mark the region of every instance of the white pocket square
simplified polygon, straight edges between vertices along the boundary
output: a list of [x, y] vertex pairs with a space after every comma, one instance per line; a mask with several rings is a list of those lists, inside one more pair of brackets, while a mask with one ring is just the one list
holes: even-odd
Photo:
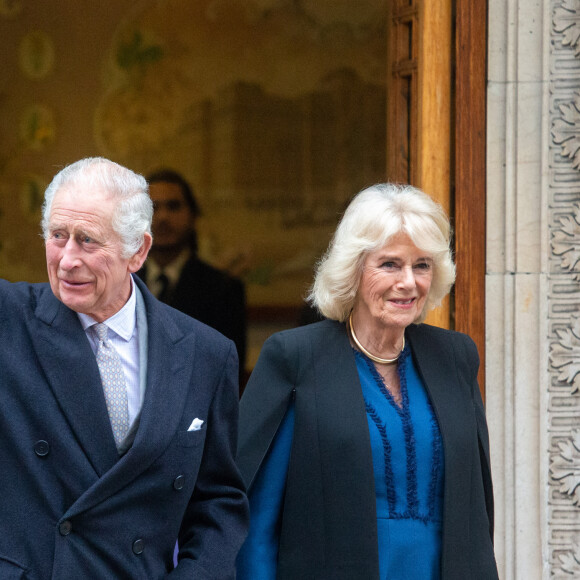
[[198, 418], [195, 418], [192, 422], [188, 429], [188, 433], [190, 431], [196, 431], [201, 429], [204, 422], [205, 421]]

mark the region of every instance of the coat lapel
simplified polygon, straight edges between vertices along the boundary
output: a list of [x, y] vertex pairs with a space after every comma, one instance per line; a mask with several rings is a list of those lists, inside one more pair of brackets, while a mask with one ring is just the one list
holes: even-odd
[[[332, 571], [340, 569], [344, 562], [354, 563], [360, 577], [378, 578], [378, 552], [374, 477], [368, 425], [355, 359], [344, 324], [328, 320], [288, 332], [296, 343], [289, 351], [293, 353], [292, 362], [298, 366], [295, 404], [296, 412], [292, 457], [290, 463], [280, 546], [278, 571], [282, 577], [298, 577], [303, 570], [309, 570], [317, 577], [329, 577], [329, 566]], [[306, 545], [300, 541], [306, 529], [309, 540]]]
[[[473, 407], [469, 391], [469, 386], [464, 385], [458, 374], [458, 362], [456, 358], [451, 334], [433, 337], [433, 327], [423, 324], [418, 326], [412, 325], [407, 330], [407, 336], [411, 347], [413, 358], [425, 385], [437, 417], [445, 448], [455, 450], [452, 457], [445, 456], [446, 464], [455, 457], [461, 456], [464, 462], [470, 460], [469, 442], [465, 438], [465, 430], [466, 424], [473, 415]], [[464, 463], [459, 471], [464, 472], [469, 469], [469, 465]]]
[[115, 464], [118, 458], [103, 394], [100, 377], [96, 360], [84, 331], [76, 313], [65, 306], [47, 288], [40, 296], [35, 312], [36, 318], [32, 320], [31, 336], [39, 355], [39, 362], [45, 373], [49, 384], [74, 434], [98, 476], [102, 476]]
[[67, 515], [71, 516], [86, 510], [110, 496], [135, 479], [149, 467], [166, 449], [175, 435], [181, 418], [188, 390], [186, 386], [191, 384], [192, 368], [196, 367], [194, 358], [195, 348], [195, 335], [183, 333], [146, 289], [141, 281], [136, 281], [143, 295], [147, 313], [148, 337], [147, 385], [138, 428], [133, 445], [122, 458], [118, 460], [110, 470], [72, 506]]
[[[372, 469], [366, 469], [373, 462], [370, 450], [370, 439], [364, 401], [354, 355], [344, 325], [329, 321], [320, 326], [325, 339], [313, 341], [312, 347], [318, 349], [313, 356], [317, 362], [313, 367], [316, 374], [317, 394], [317, 405], [319, 405], [319, 421], [327, 424], [325, 432], [329, 434], [329, 440], [320, 442], [329, 446], [323, 450], [324, 460], [329, 460], [329, 465], [344, 464], [340, 457], [345, 451], [345, 447], [336, 444], [337, 437], [345, 441], [347, 451], [353, 451], [352, 461], [354, 465], [349, 462], [348, 470], [360, 470], [361, 479], [372, 475]], [[337, 456], [332, 458], [333, 453]]]
[[445, 464], [443, 552], [445, 558], [452, 558], [453, 554], [449, 553], [450, 547], [469, 539], [468, 518], [464, 516], [466, 511], [457, 507], [462, 503], [469, 505], [469, 499], [466, 495], [472, 487], [471, 477], [474, 457], [477, 457], [477, 441], [472, 438], [477, 432], [473, 405], [470, 389], [458, 372], [459, 364], [455, 354], [456, 334], [422, 324], [418, 326], [412, 325], [407, 330], [407, 335], [411, 348], [413, 357], [425, 385], [437, 418], [443, 442]]
[[160, 312], [159, 303], [148, 293], [144, 294], [148, 325], [147, 384], [141, 416], [141, 422], [133, 446], [127, 455], [132, 461], [151, 462], [167, 447], [174, 436], [181, 418], [183, 408], [188, 391], [187, 385], [191, 384], [192, 369], [196, 367], [195, 358], [195, 334], [184, 334], [174, 323], [172, 319], [165, 316]]

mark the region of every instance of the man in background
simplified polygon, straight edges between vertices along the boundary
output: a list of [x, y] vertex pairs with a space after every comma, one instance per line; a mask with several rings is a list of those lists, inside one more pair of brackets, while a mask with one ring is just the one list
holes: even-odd
[[196, 221], [202, 212], [191, 187], [178, 172], [168, 169], [162, 169], [147, 176], [151, 196], [155, 207], [153, 226], [153, 244], [145, 267], [138, 273], [158, 299], [214, 328], [236, 343], [240, 364], [240, 370], [243, 371], [246, 353], [246, 313], [245, 290], [242, 282], [200, 260], [197, 254], [197, 242]]
[[[89, 157], [62, 169], [46, 190], [43, 211], [43, 227], [50, 284], [0, 283], [0, 578], [60, 579], [233, 578], [235, 556], [246, 534], [248, 516], [246, 495], [235, 461], [238, 407], [238, 371], [235, 344], [214, 330], [156, 300], [134, 273], [143, 265], [151, 245], [152, 205], [144, 178], [106, 159]], [[176, 540], [179, 544], [175, 569], [173, 564]]]

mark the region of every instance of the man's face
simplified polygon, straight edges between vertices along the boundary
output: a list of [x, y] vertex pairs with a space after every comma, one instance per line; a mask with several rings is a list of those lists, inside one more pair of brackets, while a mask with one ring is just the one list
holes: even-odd
[[150, 244], [150, 238], [148, 234], [141, 250], [130, 258], [123, 258], [121, 237], [112, 228], [112, 218], [117, 202], [103, 191], [93, 191], [89, 196], [67, 186], [57, 192], [54, 198], [49, 219], [49, 230], [46, 245], [47, 268], [52, 291], [57, 298], [74, 311], [87, 314], [99, 322], [106, 320], [122, 308], [130, 296], [131, 288], [130, 273], [138, 270], [145, 258]]
[[154, 240], [154, 247], [160, 249], [173, 249], [181, 247], [187, 244], [194, 222], [194, 217], [184, 198], [181, 188], [178, 184], [166, 182], [156, 182], [149, 185], [149, 192], [155, 208], [152, 227]]

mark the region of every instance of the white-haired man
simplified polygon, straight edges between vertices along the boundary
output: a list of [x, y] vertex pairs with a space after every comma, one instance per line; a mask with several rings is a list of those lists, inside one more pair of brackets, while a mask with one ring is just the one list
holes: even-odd
[[[234, 461], [237, 424], [237, 355], [233, 343], [215, 331], [157, 301], [133, 274], [141, 267], [151, 246], [152, 205], [144, 178], [104, 158], [86, 158], [62, 169], [46, 190], [42, 221], [50, 285], [0, 282], [0, 424], [2, 512], [0, 527], [0, 578], [54, 578], [233, 578], [235, 557], [246, 533], [248, 513], [246, 496]], [[178, 540], [177, 564], [174, 568], [174, 547]]]

